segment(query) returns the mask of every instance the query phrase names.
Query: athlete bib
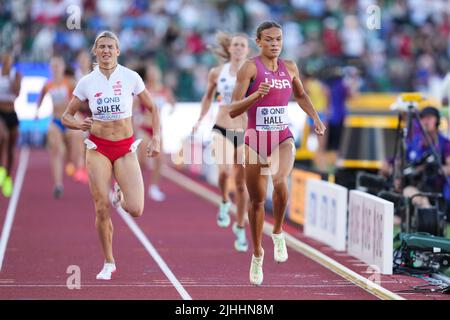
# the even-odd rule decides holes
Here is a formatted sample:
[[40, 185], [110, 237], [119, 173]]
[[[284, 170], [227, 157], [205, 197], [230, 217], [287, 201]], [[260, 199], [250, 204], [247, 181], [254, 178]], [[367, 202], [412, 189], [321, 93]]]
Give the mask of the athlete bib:
[[287, 128], [290, 122], [287, 106], [261, 106], [257, 107], [256, 114], [256, 131], [281, 131]]

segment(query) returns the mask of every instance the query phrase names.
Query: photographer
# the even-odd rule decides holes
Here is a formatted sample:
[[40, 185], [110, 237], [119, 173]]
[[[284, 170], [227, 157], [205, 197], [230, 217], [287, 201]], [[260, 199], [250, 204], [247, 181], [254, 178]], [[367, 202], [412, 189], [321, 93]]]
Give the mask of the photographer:
[[[414, 130], [412, 138], [407, 140], [406, 159], [408, 168], [402, 172], [406, 180], [403, 191], [403, 195], [410, 198], [414, 195], [420, 192], [433, 192], [442, 193], [447, 205], [447, 216], [449, 216], [450, 194], [450, 188], [446, 180], [446, 176], [450, 175], [450, 140], [445, 137], [439, 132], [440, 116], [439, 112], [435, 107], [428, 106], [421, 110], [419, 115], [421, 124], [424, 130], [433, 143], [435, 149], [440, 159], [434, 159], [432, 147], [428, 144], [425, 136], [418, 125], [418, 130]], [[413, 204], [420, 208], [427, 208], [431, 207], [429, 199], [425, 197], [418, 196], [413, 199]], [[381, 173], [386, 176], [391, 176], [393, 169], [393, 161], [387, 161], [382, 164]], [[442, 172], [439, 168], [439, 160], [442, 165]], [[394, 179], [394, 185], [398, 185]]]

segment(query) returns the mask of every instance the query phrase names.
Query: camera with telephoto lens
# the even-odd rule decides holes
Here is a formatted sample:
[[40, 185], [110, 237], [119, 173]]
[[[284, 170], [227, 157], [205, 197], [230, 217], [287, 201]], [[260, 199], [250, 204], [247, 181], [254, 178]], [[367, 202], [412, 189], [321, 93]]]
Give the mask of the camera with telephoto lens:
[[440, 167], [438, 160], [432, 152], [428, 152], [423, 155], [418, 159], [417, 159], [404, 168], [403, 173], [405, 180], [405, 185], [415, 186], [420, 190], [425, 190], [429, 189], [427, 182], [427, 180], [438, 178], [440, 175], [439, 171]]
[[[401, 218], [401, 232], [425, 232], [437, 236], [446, 236], [446, 204], [441, 193], [433, 192], [420, 192], [410, 197], [405, 197], [402, 193], [395, 191], [392, 182], [381, 176], [364, 172], [359, 172], [357, 176], [357, 189], [373, 194], [388, 201], [393, 202], [394, 206], [394, 214]], [[431, 205], [429, 208], [421, 208], [415, 205], [413, 199], [420, 196], [428, 198]], [[415, 172], [414, 167], [408, 167], [410, 178], [412, 180], [422, 180], [423, 173]]]

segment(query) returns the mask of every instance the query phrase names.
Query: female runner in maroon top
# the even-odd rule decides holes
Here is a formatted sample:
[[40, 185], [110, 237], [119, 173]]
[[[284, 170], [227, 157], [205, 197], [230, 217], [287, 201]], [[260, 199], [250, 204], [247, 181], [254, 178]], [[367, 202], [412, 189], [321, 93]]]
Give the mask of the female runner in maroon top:
[[254, 249], [250, 269], [250, 283], [260, 285], [263, 281], [263, 266], [264, 251], [261, 244], [265, 212], [264, 207], [267, 189], [268, 175], [271, 175], [274, 188], [272, 197], [275, 222], [272, 237], [274, 244], [274, 259], [278, 262], [283, 262], [287, 260], [288, 256], [282, 229], [288, 198], [287, 179], [293, 167], [295, 152], [295, 147], [292, 134], [288, 128], [289, 120], [287, 112], [287, 106], [292, 92], [297, 103], [314, 121], [316, 134], [323, 135], [326, 130], [303, 87], [296, 64], [292, 61], [279, 59], [282, 47], [282, 32], [281, 27], [277, 22], [268, 21], [262, 23], [257, 29], [256, 43], [260, 48], [260, 54], [256, 57], [245, 62], [237, 74], [237, 80], [232, 98], [230, 116], [235, 117], [247, 111], [248, 123], [245, 140], [246, 145], [245, 160], [245, 167], [246, 183], [248, 190], [251, 204], [249, 214], [249, 221]]

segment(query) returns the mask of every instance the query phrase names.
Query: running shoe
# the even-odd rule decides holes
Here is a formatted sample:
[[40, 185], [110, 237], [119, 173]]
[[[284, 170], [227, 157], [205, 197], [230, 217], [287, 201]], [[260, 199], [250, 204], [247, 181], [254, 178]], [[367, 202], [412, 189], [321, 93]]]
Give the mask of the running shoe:
[[2, 186], [4, 181], [7, 176], [7, 171], [5, 167], [0, 166], [0, 186]]
[[222, 203], [220, 205], [219, 211], [217, 217], [217, 222], [218, 226], [224, 228], [228, 227], [231, 221], [230, 218], [229, 210], [231, 206], [231, 202]]
[[153, 200], [157, 202], [161, 202], [165, 200], [165, 194], [161, 191], [157, 185], [151, 185], [148, 190], [148, 196]]
[[13, 184], [12, 179], [10, 176], [6, 176], [6, 177], [3, 182], [2, 188], [2, 192], [5, 197], [10, 197], [13, 191]]
[[263, 268], [264, 250], [262, 254], [260, 257], [255, 257], [253, 254], [252, 257], [249, 276], [250, 282], [252, 284], [257, 285], [261, 285], [263, 281]]
[[56, 187], [55, 185], [53, 192], [53, 196], [55, 199], [59, 199], [62, 196], [63, 192], [63, 186], [57, 185]]
[[274, 260], [280, 263], [284, 262], [288, 260], [288, 256], [286, 244], [283, 232], [279, 234], [272, 234], [272, 238], [274, 245]]
[[234, 233], [236, 236], [236, 240], [234, 241], [234, 245], [235, 249], [239, 252], [247, 252], [248, 248], [248, 243], [246, 238], [245, 229], [245, 228], [239, 228], [236, 222], [233, 225], [232, 229]]
[[116, 272], [117, 269], [116, 268], [115, 263], [104, 263], [103, 269], [97, 274], [96, 279], [99, 280], [110, 280], [112, 276], [113, 273]]

